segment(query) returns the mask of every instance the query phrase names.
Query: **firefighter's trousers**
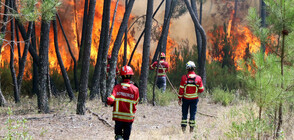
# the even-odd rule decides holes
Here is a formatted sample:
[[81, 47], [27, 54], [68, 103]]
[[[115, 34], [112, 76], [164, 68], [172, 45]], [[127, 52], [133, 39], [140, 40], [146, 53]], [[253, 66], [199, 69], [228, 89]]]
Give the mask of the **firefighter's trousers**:
[[115, 135], [118, 136], [122, 136], [124, 140], [129, 140], [130, 134], [131, 134], [132, 124], [134, 122], [129, 122], [115, 121]]
[[199, 99], [188, 100], [183, 98], [182, 101], [182, 118], [181, 125], [182, 127], [186, 127], [188, 122], [187, 118], [188, 116], [188, 111], [190, 111], [190, 115], [189, 122], [190, 127], [194, 127], [195, 125], [195, 117], [197, 110], [197, 106]]

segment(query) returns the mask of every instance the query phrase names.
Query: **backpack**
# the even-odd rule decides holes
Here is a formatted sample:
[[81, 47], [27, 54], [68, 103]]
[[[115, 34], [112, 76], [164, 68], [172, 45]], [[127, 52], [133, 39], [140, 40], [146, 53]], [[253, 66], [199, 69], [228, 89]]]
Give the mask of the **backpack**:
[[185, 94], [186, 92], [187, 87], [196, 87], [196, 91], [195, 92], [197, 93], [199, 86], [198, 84], [197, 86], [196, 77], [198, 76], [192, 77], [194, 78], [188, 77], [186, 74], [187, 79], [186, 83], [184, 87]]

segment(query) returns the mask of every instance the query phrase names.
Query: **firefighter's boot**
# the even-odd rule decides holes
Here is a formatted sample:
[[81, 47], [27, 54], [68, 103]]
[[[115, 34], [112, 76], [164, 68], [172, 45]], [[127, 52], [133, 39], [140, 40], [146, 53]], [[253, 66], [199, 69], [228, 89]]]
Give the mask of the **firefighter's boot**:
[[186, 129], [186, 127], [184, 126], [180, 127], [182, 128], [182, 132], [185, 133]]
[[115, 138], [115, 140], [123, 140], [123, 137], [120, 135], [116, 135]]
[[194, 127], [190, 127], [190, 132], [191, 134], [194, 130]]

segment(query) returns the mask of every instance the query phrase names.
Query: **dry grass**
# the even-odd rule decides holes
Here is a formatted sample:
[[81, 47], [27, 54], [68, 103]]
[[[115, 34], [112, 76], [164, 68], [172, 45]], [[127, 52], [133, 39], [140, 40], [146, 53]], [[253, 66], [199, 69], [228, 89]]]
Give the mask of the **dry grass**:
[[[138, 105], [135, 121], [133, 124], [131, 139], [164, 140], [173, 140], [208, 139], [210, 140], [227, 139], [224, 133], [228, 132], [230, 126], [233, 121], [242, 121], [239, 119], [245, 119], [237, 114], [239, 110], [247, 106], [254, 108], [256, 108], [250, 104], [245, 102], [232, 106], [225, 107], [218, 104], [212, 104], [208, 98], [202, 98], [198, 105], [198, 111], [205, 114], [211, 115], [216, 117], [210, 117], [197, 113], [196, 118], [196, 129], [194, 133], [183, 133], [180, 128], [181, 114], [181, 109], [175, 101], [166, 106], [154, 106], [143, 104]], [[87, 112], [86, 115], [75, 115], [76, 102], [67, 102], [70, 100], [64, 98], [60, 99], [52, 98], [50, 101], [50, 109], [52, 110], [50, 114], [38, 114], [36, 98], [30, 99], [27, 98], [22, 100], [23, 102], [17, 105], [10, 102], [9, 104], [13, 111], [13, 115], [12, 118], [17, 119], [27, 118], [28, 122], [26, 124], [30, 135], [35, 139], [52, 139], [56, 140], [77, 139], [114, 139], [114, 129], [106, 126], [95, 116]], [[97, 99], [92, 101], [88, 101], [86, 105], [90, 110], [100, 115], [104, 119], [114, 126], [114, 122], [111, 120], [112, 114], [112, 107], [106, 107]], [[8, 117], [7, 113], [8, 107], [0, 108], [0, 136], [4, 136], [7, 131], [5, 128], [5, 123]], [[294, 134], [291, 126], [294, 124], [293, 118], [285, 117], [289, 119], [287, 125], [285, 121], [284, 130], [286, 135], [285, 139], [293, 139]]]

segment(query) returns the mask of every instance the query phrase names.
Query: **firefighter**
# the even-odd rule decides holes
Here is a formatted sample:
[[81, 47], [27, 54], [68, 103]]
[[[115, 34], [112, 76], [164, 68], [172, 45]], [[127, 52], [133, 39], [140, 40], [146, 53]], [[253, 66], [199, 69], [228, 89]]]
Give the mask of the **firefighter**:
[[197, 104], [199, 100], [198, 97], [198, 93], [200, 93], [204, 91], [204, 89], [201, 77], [197, 75], [196, 75], [194, 71], [196, 67], [194, 62], [193, 61], [189, 61], [186, 65], [186, 68], [188, 72], [188, 74], [182, 76], [180, 84], [179, 92], [178, 96], [179, 100], [177, 104], [182, 105], [182, 118], [181, 123], [182, 131], [184, 132], [186, 131], [186, 127], [188, 122], [187, 118], [188, 114], [188, 110], [190, 110], [190, 118], [189, 120], [190, 132], [193, 132], [195, 125], [195, 117], [197, 109]]
[[158, 73], [157, 80], [156, 84], [159, 89], [163, 88], [162, 89], [162, 91], [165, 92], [166, 88], [166, 72], [167, 72], [169, 67], [168, 62], [165, 61], [166, 55], [165, 57], [165, 53], [162, 52], [160, 56], [159, 66], [157, 61], [156, 61], [152, 64], [150, 66], [150, 70], [158, 69], [156, 68], [159, 67]]
[[131, 133], [132, 124], [134, 120], [136, 110], [136, 106], [138, 102], [139, 98], [139, 91], [137, 87], [132, 84], [130, 80], [132, 76], [133, 75], [134, 75], [132, 68], [129, 66], [123, 66], [121, 69], [120, 74], [122, 78], [122, 82], [119, 84], [115, 85], [113, 91], [112, 90], [112, 95], [107, 98], [107, 104], [113, 106], [113, 119], [115, 122], [115, 139], [118, 140], [122, 139], [127, 140], [129, 140], [129, 137]]
[[[109, 63], [111, 60], [111, 55], [108, 55], [107, 58], [107, 75], [109, 72], [110, 68], [110, 64]], [[117, 78], [119, 74], [119, 70], [117, 66], [116, 68], [116, 72], [115, 79], [115, 85], [118, 83], [117, 80], [118, 82]]]

